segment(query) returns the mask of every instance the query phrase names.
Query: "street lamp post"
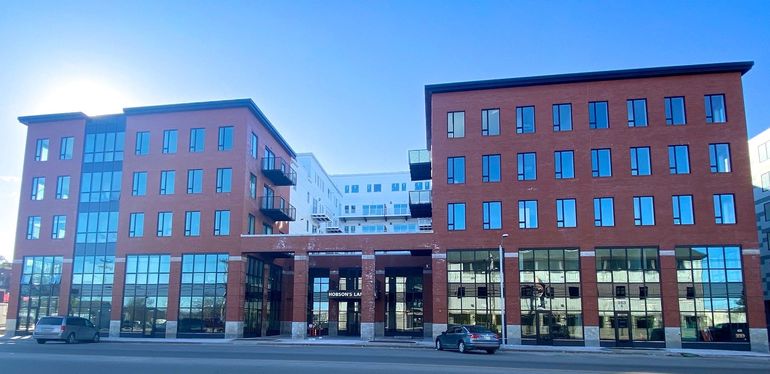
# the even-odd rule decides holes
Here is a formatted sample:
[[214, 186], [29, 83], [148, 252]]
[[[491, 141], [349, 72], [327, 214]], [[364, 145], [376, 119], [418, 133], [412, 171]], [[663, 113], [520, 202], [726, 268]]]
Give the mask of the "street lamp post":
[[504, 264], [503, 241], [504, 239], [509, 236], [507, 233], [502, 235], [498, 249], [499, 253], [499, 260], [500, 282], [500, 302], [501, 314], [502, 332], [502, 336], [503, 344], [507, 344], [507, 331], [505, 317], [504, 275], [504, 269], [503, 264]]

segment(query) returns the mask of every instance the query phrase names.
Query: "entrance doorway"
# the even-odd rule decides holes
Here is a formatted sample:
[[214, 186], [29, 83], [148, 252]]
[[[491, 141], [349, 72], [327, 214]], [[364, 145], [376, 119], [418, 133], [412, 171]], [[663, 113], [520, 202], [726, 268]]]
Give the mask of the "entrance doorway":
[[355, 336], [360, 335], [360, 301], [339, 301], [338, 306], [339, 310], [338, 315], [338, 335], [349, 336]]
[[616, 346], [621, 347], [628, 346], [632, 346], [632, 340], [631, 323], [630, 312], [616, 312], [612, 321], [613, 326], [615, 330], [615, 334]]
[[411, 268], [394, 269], [386, 268], [385, 287], [385, 336], [395, 336], [399, 335], [419, 337], [423, 337], [423, 283], [422, 268]]
[[536, 341], [538, 345], [553, 345], [552, 331], [554, 315], [549, 311], [536, 311]]

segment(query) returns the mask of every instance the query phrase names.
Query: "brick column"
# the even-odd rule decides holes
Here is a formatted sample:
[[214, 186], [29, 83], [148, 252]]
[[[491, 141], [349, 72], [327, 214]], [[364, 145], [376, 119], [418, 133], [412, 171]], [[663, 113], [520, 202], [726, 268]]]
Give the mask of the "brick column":
[[270, 294], [268, 291], [268, 287], [270, 272], [270, 263], [263, 263], [263, 276], [261, 281], [263, 288], [262, 299], [261, 318], [260, 325], [261, 327], [260, 336], [265, 336], [267, 335], [269, 316]]
[[307, 336], [308, 323], [307, 319], [308, 307], [307, 303], [309, 271], [309, 261], [307, 252], [301, 252], [297, 251], [294, 255], [293, 280], [292, 311], [292, 320], [291, 333], [292, 339], [305, 339]]
[[280, 312], [281, 313], [280, 320], [280, 334], [290, 336], [292, 332], [293, 304], [293, 294], [291, 294], [289, 290], [293, 290], [294, 280], [293, 270], [284, 270], [282, 272], [281, 295], [282, 301], [281, 299]]
[[[329, 299], [329, 307], [328, 336], [338, 336], [339, 312], [339, 301]], [[339, 289], [339, 268], [330, 269], [329, 275], [330, 288], [334, 287], [335, 289]]]
[[744, 290], [747, 312], [747, 320], [749, 327], [751, 350], [755, 352], [769, 353], [767, 325], [765, 320], [764, 299], [760, 274], [760, 249], [743, 249], [742, 253], [744, 280]]
[[374, 330], [375, 337], [383, 337], [385, 332], [385, 269], [376, 269], [375, 274], [376, 283], [375, 286], [376, 295], [375, 302], [375, 332]]
[[504, 273], [505, 295], [505, 313], [506, 321], [505, 325], [507, 338], [506, 344], [521, 345], [521, 327], [520, 284], [518, 268], [518, 252], [514, 253], [504, 253]]
[[369, 341], [374, 339], [375, 331], [375, 294], [376, 282], [375, 269], [376, 267], [374, 249], [364, 249], [361, 258], [362, 279], [361, 290], [361, 302], [360, 306], [361, 314], [361, 326], [360, 324], [361, 339], [365, 341]]
[[115, 257], [113, 285], [112, 302], [112, 306], [110, 316], [109, 337], [119, 337], [120, 335], [122, 316], [123, 296], [125, 280], [126, 261], [126, 257]]
[[[61, 278], [59, 295], [58, 314], [62, 316], [68, 315], [69, 310], [71, 286], [73, 269], [73, 258], [63, 258]], [[20, 266], [18, 276], [14, 278], [17, 282], [20, 280], [21, 270]], [[12, 293], [12, 297], [18, 297], [18, 293], [16, 294]], [[9, 315], [10, 313], [10, 305], [9, 307]]]
[[10, 293], [7, 313], [5, 337], [10, 337], [15, 335], [17, 325], [18, 309], [18, 301], [20, 290], [20, 284], [21, 274], [23, 266], [22, 259], [14, 260], [12, 262], [11, 274], [9, 288], [9, 293]]
[[[426, 338], [432, 338], [433, 330], [433, 306], [432, 304], [433, 290], [432, 269], [423, 269], [423, 336]], [[383, 292], [383, 298], [385, 296]]]
[[432, 288], [433, 292], [432, 299], [432, 341], [447, 328], [448, 314], [447, 308], [448, 300], [447, 289], [448, 285], [447, 272], [446, 252], [442, 253], [435, 249], [432, 255]]
[[241, 256], [229, 256], [228, 263], [228, 272], [227, 291], [225, 303], [225, 339], [243, 338], [244, 317], [245, 275], [245, 258]]
[[590, 347], [600, 347], [598, 308], [598, 295], [595, 253], [594, 249], [585, 251], [580, 251], [580, 259], [583, 317], [585, 346]]
[[171, 256], [170, 261], [170, 266], [168, 292], [168, 296], [166, 316], [167, 321], [166, 324], [165, 339], [175, 339], [177, 336], [177, 332], [179, 308], [182, 256]]
[[680, 316], [677, 274], [675, 251], [674, 249], [666, 250], [662, 249], [659, 251], [660, 261], [660, 271], [661, 297], [663, 312], [664, 328], [666, 348], [682, 348]]

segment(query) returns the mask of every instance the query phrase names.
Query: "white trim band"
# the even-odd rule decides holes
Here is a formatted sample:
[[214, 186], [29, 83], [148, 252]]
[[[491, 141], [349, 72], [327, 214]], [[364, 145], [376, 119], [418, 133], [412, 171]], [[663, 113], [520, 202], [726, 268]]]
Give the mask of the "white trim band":
[[182, 257], [180, 256], [173, 256], [170, 258], [170, 262], [182, 262]]
[[660, 256], [675, 256], [675, 250], [660, 250], [659, 253]]
[[511, 253], [504, 253], [504, 258], [518, 258], [519, 256], [518, 252], [515, 252]]
[[116, 257], [115, 260], [116, 263], [124, 263], [126, 262], [126, 258], [124, 257]]
[[362, 260], [375, 260], [375, 255], [371, 254], [366, 254], [361, 256]]
[[231, 262], [237, 262], [242, 261], [245, 259], [241, 256], [229, 256], [228, 261]]
[[580, 251], [580, 257], [595, 257], [595, 251]]
[[743, 249], [742, 252], [743, 255], [758, 255], [760, 254], [760, 250], [758, 249]]
[[294, 261], [308, 261], [308, 259], [309, 259], [307, 255], [295, 255], [294, 257]]
[[446, 259], [447, 257], [446, 253], [434, 253], [431, 255], [432, 259]]

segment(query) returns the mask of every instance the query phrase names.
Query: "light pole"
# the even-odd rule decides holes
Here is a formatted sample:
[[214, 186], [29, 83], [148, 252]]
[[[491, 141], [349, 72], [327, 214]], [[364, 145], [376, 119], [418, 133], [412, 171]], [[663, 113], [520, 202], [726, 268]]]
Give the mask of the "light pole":
[[507, 344], [507, 331], [505, 317], [505, 307], [504, 284], [504, 269], [503, 265], [504, 263], [503, 242], [505, 238], [509, 236], [506, 232], [501, 237], [500, 243], [498, 248], [499, 252], [499, 260], [500, 282], [500, 305], [501, 311], [502, 333], [502, 338], [503, 344]]

